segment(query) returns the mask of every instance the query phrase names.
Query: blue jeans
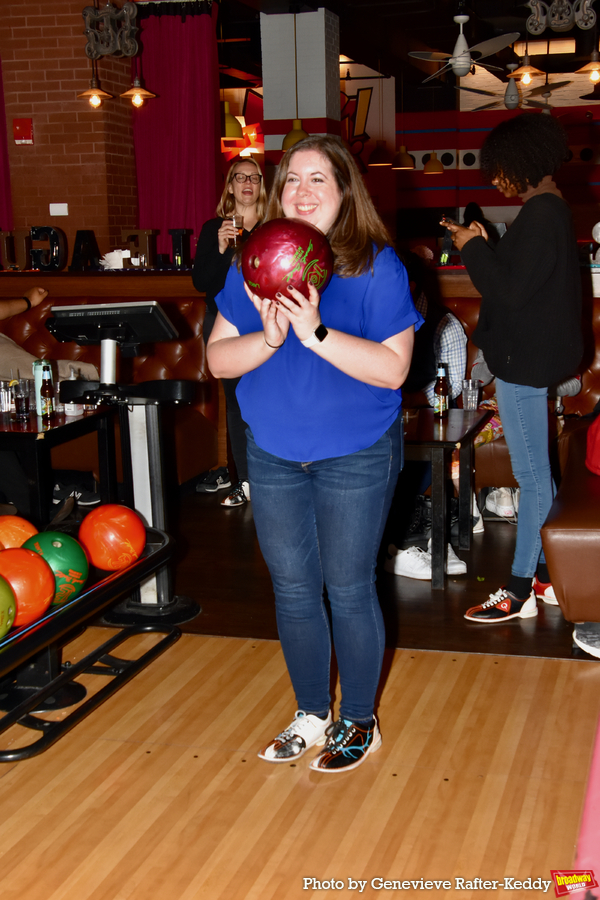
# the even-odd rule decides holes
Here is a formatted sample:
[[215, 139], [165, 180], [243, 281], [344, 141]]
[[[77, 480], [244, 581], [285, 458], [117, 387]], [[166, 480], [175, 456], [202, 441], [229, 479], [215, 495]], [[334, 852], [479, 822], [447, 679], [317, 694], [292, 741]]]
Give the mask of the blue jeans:
[[520, 577], [534, 577], [539, 559], [543, 560], [540, 530], [547, 516], [553, 501], [553, 485], [549, 458], [547, 388], [537, 388], [504, 382], [496, 377], [496, 393], [504, 434], [510, 455], [513, 474], [521, 489], [519, 505], [516, 546], [511, 571], [513, 575]]
[[324, 586], [329, 600], [333, 638], [341, 685], [340, 715], [357, 723], [371, 720], [381, 671], [385, 640], [383, 619], [375, 587], [375, 570], [377, 554], [402, 461], [402, 416], [373, 446], [350, 455], [311, 462], [287, 461], [259, 449], [248, 429], [248, 458], [253, 514], [259, 542], [273, 582], [279, 635], [299, 710], [326, 717], [331, 702], [330, 691], [331, 636], [329, 619], [324, 600]]

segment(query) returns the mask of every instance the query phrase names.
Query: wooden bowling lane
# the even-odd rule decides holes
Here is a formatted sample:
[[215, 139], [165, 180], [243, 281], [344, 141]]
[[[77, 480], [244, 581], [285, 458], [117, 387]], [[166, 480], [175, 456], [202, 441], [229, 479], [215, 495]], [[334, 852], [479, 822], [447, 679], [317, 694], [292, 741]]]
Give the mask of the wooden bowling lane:
[[[384, 745], [357, 771], [340, 775], [308, 774], [308, 755], [294, 764], [270, 765], [256, 758], [256, 750], [291, 720], [295, 706], [278, 642], [188, 634], [41, 757], [0, 768], [0, 836], [3, 900], [294, 900], [314, 896], [359, 897], [347, 888], [349, 878], [368, 881], [362, 897], [390, 896], [369, 886], [371, 879], [550, 878], [550, 869], [571, 868], [600, 704], [600, 667], [594, 661], [526, 658], [436, 651], [388, 650], [379, 710]], [[75, 659], [98, 642], [98, 628], [91, 628], [65, 649], [65, 659]], [[344, 880], [345, 890], [304, 890], [304, 878]], [[443, 896], [477, 897], [482, 891], [460, 890]], [[133, 654], [145, 650], [151, 637], [139, 636]], [[404, 891], [401, 896], [423, 896], [423, 892]]]

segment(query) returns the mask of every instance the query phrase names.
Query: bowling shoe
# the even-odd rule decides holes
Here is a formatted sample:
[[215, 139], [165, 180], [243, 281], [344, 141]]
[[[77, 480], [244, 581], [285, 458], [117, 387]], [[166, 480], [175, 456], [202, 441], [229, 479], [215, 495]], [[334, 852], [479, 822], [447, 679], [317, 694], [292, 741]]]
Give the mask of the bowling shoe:
[[327, 729], [327, 740], [323, 749], [310, 765], [310, 770], [322, 772], [345, 772], [356, 768], [363, 763], [369, 754], [378, 750], [382, 742], [375, 716], [370, 723], [360, 723], [341, 718]]
[[258, 754], [259, 758], [276, 763], [282, 763], [299, 758], [312, 746], [325, 744], [326, 732], [332, 722], [331, 711], [326, 719], [298, 710], [295, 714], [294, 720], [289, 726], [266, 745]]

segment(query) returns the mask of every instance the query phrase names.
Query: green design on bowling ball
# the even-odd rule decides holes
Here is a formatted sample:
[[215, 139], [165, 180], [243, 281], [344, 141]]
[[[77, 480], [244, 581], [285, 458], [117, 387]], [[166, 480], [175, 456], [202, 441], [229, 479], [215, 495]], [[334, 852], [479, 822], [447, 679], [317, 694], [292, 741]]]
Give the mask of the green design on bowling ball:
[[0, 638], [4, 637], [13, 625], [16, 613], [16, 601], [14, 593], [9, 583], [0, 575]]
[[22, 546], [37, 553], [44, 558], [54, 572], [56, 584], [56, 592], [52, 601], [52, 606], [61, 606], [78, 596], [84, 586], [88, 576], [89, 567], [85, 552], [79, 542], [65, 533], [49, 531], [39, 533], [28, 539]]

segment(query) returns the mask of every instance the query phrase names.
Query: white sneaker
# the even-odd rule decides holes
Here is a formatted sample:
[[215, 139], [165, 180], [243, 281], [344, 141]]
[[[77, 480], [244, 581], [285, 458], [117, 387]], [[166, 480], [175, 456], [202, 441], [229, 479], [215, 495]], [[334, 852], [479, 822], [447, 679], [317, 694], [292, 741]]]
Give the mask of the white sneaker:
[[482, 514], [479, 509], [475, 493], [473, 493], [472, 500], [472, 522], [473, 520], [472, 531], [473, 534], [479, 534], [484, 532], [484, 523]]
[[[420, 580], [432, 580], [432, 561], [431, 552], [425, 551], [418, 547], [411, 547], [403, 551], [397, 551], [394, 546], [390, 544], [389, 551], [392, 557], [385, 560], [384, 569], [390, 573]], [[446, 574], [452, 575], [465, 574], [467, 570], [466, 563], [457, 557], [451, 545], [448, 543], [446, 567]], [[431, 538], [428, 545], [431, 547]]]
[[502, 487], [494, 490], [486, 497], [486, 508], [498, 516], [506, 518], [514, 518], [515, 514], [515, 507], [513, 499], [513, 494], [511, 489]]
[[[457, 556], [451, 544], [449, 542], [447, 546], [446, 574], [453, 575], [466, 574], [467, 570], [467, 564]], [[432, 541], [430, 537], [428, 544], [428, 552], [431, 553], [431, 547]]]
[[331, 710], [328, 714], [327, 719], [322, 719], [299, 709], [295, 714], [294, 720], [289, 726], [266, 745], [258, 754], [260, 758], [270, 762], [283, 763], [300, 757], [311, 747], [315, 745], [324, 745], [326, 738], [326, 732], [332, 721]]

